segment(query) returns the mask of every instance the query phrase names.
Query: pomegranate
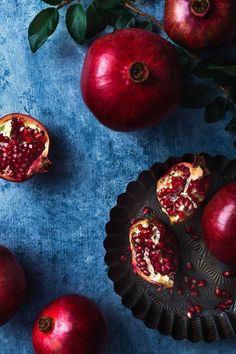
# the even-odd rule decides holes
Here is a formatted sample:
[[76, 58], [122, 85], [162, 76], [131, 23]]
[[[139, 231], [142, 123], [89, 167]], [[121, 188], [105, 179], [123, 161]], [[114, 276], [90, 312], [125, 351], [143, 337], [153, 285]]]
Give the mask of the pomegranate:
[[86, 56], [82, 72], [81, 83], [81, 89], [83, 98], [88, 107], [99, 121], [111, 129], [118, 131], [129, 131], [141, 129], [152, 125], [158, 122], [160, 118], [166, 115], [174, 109], [178, 104], [180, 99], [182, 86], [182, 80], [178, 57], [173, 46], [157, 34], [141, 29], [132, 28], [120, 30], [109, 34], [98, 39], [91, 45]]
[[104, 347], [106, 339], [107, 329], [106, 322], [101, 312], [96, 304], [86, 297], [76, 294], [68, 294], [70, 295], [65, 295], [55, 300], [50, 304], [41, 312], [36, 321], [33, 328], [32, 338], [34, 350], [36, 354], [101, 354], [104, 352]]
[[[236, 266], [236, 182], [233, 182], [222, 187], [213, 197], [207, 205], [202, 216], [202, 229], [203, 235], [206, 245], [211, 253], [219, 260], [229, 265]], [[230, 272], [224, 272], [223, 275], [227, 274], [226, 278]]]
[[156, 194], [162, 208], [162, 211], [168, 215], [171, 223], [178, 223], [186, 221], [197, 209], [200, 203], [202, 203], [204, 199], [211, 182], [211, 177], [207, 168], [200, 162], [193, 163], [181, 162], [171, 167], [164, 176], [159, 179], [157, 183]]
[[167, 288], [172, 288], [174, 284], [174, 278], [179, 262], [176, 242], [175, 238], [168, 228], [156, 217], [139, 219], [130, 227], [129, 238], [132, 256], [132, 264], [134, 271], [147, 281], [154, 284], [162, 285]]
[[15, 113], [0, 118], [0, 178], [10, 181], [16, 182], [20, 182], [28, 179], [38, 172], [47, 172], [51, 163], [47, 157], [49, 149], [49, 137], [46, 128], [37, 120], [27, 115]]
[[24, 297], [26, 288], [26, 281], [24, 272], [16, 257], [10, 250], [3, 246], [0, 246], [0, 325], [3, 325], [11, 319], [18, 309]]
[[230, 0], [166, 0], [165, 3], [164, 26], [166, 32], [173, 41], [184, 47], [192, 50], [216, 47], [221, 45], [227, 41], [234, 38], [236, 34], [236, 0]]

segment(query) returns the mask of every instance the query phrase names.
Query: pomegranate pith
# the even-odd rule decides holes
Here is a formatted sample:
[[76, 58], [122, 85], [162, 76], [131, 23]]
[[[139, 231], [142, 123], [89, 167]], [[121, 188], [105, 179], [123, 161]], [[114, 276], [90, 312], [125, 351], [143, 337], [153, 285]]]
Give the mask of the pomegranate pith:
[[49, 148], [49, 137], [46, 128], [37, 120], [27, 115], [14, 113], [0, 118], [0, 177], [7, 180], [17, 182], [23, 181], [28, 179], [38, 172], [47, 172], [51, 163], [47, 157]]
[[129, 237], [132, 255], [132, 263], [134, 271], [138, 273], [142, 278], [151, 283], [156, 284], [161, 284], [168, 288], [172, 288], [174, 284], [174, 277], [177, 270], [179, 260], [178, 257], [177, 247], [175, 238], [168, 228], [156, 217], [151, 218], [140, 219], [130, 227]]
[[211, 177], [208, 170], [204, 167], [200, 166], [200, 164], [193, 164], [185, 162], [180, 162], [171, 167], [163, 177], [158, 180], [156, 189], [157, 197], [163, 210], [169, 217], [171, 223], [179, 223], [184, 221], [190, 217], [197, 209], [200, 203], [204, 201], [206, 194], [211, 182]]
[[158, 35], [142, 29], [132, 28], [117, 31], [104, 36], [96, 40], [89, 49], [84, 62], [81, 79], [81, 88], [82, 96], [87, 106], [99, 121], [111, 129], [119, 131], [130, 131], [145, 128], [159, 122], [161, 118], [170, 113], [178, 104], [181, 96], [182, 86], [182, 79], [178, 56], [174, 47], [167, 41]]
[[166, 32], [173, 41], [188, 49], [200, 49], [216, 47], [222, 45], [227, 41], [233, 39], [236, 34], [236, 23], [235, 19], [236, 15], [236, 4], [235, 0], [166, 0], [165, 3], [164, 26]]

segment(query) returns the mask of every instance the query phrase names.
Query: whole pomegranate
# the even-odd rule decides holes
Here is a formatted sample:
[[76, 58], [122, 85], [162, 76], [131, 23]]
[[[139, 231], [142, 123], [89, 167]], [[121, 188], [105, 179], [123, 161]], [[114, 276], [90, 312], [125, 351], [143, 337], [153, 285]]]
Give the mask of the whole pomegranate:
[[129, 236], [131, 252], [132, 252], [132, 264], [134, 271], [138, 273], [143, 279], [151, 283], [161, 285], [167, 288], [172, 288], [174, 284], [174, 277], [178, 267], [179, 260], [176, 241], [174, 236], [166, 226], [156, 217], [139, 219], [134, 222], [130, 228]]
[[213, 197], [207, 205], [202, 216], [202, 229], [203, 235], [206, 245], [211, 253], [219, 260], [229, 265], [236, 266], [236, 181], [222, 187]]
[[152, 125], [156, 123], [164, 116], [171, 112], [178, 104], [180, 99], [182, 86], [182, 81], [178, 57], [173, 46], [164, 39], [158, 35], [145, 30], [132, 28], [120, 30], [107, 35], [95, 41], [88, 50], [83, 67], [81, 79], [81, 89], [83, 98], [88, 107], [99, 121], [111, 129], [119, 131], [129, 131], [141, 129]]
[[26, 281], [24, 272], [16, 257], [10, 250], [3, 246], [0, 246], [0, 326], [1, 326], [8, 322], [17, 311], [19, 307], [23, 300], [25, 294], [26, 288]]
[[27, 115], [15, 113], [0, 118], [0, 178], [10, 181], [16, 182], [20, 182], [28, 179], [38, 172], [47, 172], [51, 163], [47, 157], [49, 149], [49, 137], [46, 128], [37, 120]]
[[70, 295], [65, 295], [55, 300], [50, 304], [41, 312], [36, 321], [33, 328], [32, 338], [34, 350], [36, 354], [103, 354], [107, 332], [106, 322], [101, 312], [96, 304], [86, 297], [76, 294], [68, 294]]
[[232, 38], [236, 35], [236, 0], [165, 0], [164, 28], [169, 37], [175, 42], [188, 49], [200, 49], [216, 47], [221, 45]]
[[165, 175], [158, 180], [157, 185], [156, 193], [162, 209], [169, 217], [171, 223], [178, 223], [186, 221], [197, 209], [200, 203], [202, 203], [204, 199], [211, 182], [211, 177], [208, 170], [205, 166], [200, 164], [202, 161], [194, 163], [182, 162], [176, 164], [169, 169]]

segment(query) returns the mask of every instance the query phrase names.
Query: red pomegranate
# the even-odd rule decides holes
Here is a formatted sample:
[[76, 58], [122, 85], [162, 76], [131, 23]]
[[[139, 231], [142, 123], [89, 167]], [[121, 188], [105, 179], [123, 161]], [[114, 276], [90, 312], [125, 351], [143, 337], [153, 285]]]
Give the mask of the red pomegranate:
[[200, 161], [195, 163], [180, 162], [171, 167], [164, 176], [159, 179], [157, 183], [157, 187], [156, 191], [158, 199], [162, 208], [162, 211], [168, 215], [171, 223], [178, 223], [186, 221], [198, 208], [199, 204], [203, 202], [208, 189], [211, 183], [211, 177], [207, 168], [203, 164], [205, 163]]
[[164, 39], [158, 35], [145, 30], [131, 28], [133, 29], [125, 29], [114, 32], [96, 40], [90, 47], [86, 56], [82, 72], [81, 83], [81, 89], [83, 98], [88, 107], [99, 121], [111, 129], [118, 131], [129, 131], [141, 129], [152, 125], [156, 123], [164, 116], [174, 109], [178, 104], [180, 99], [182, 86], [182, 81], [178, 57], [173, 46]]
[[139, 219], [134, 222], [130, 228], [129, 237], [130, 245], [132, 256], [132, 264], [134, 271], [147, 281], [154, 284], [162, 285], [167, 288], [172, 288], [174, 284], [174, 277], [177, 270], [179, 261], [176, 242], [175, 238], [168, 228], [156, 217]]
[[33, 328], [32, 338], [34, 350], [36, 354], [103, 354], [107, 332], [106, 322], [101, 312], [96, 304], [86, 297], [75, 294], [68, 294], [70, 295], [65, 295], [55, 300], [50, 304], [41, 312], [36, 321]]
[[24, 272], [16, 257], [10, 250], [3, 246], [0, 246], [0, 326], [1, 326], [8, 322], [17, 311], [19, 307], [23, 300], [25, 294], [26, 288], [26, 281]]
[[0, 178], [10, 181], [16, 182], [20, 182], [28, 179], [38, 172], [47, 172], [51, 163], [47, 157], [49, 149], [49, 137], [46, 128], [37, 120], [28, 115], [13, 113], [0, 118]]
[[236, 181], [222, 187], [213, 197], [207, 205], [202, 216], [202, 229], [203, 235], [206, 245], [211, 253], [219, 260], [229, 265], [236, 266]]
[[200, 49], [216, 47], [221, 45], [227, 41], [234, 38], [236, 34], [236, 0], [165, 0], [164, 28], [169, 37], [175, 42], [188, 49]]

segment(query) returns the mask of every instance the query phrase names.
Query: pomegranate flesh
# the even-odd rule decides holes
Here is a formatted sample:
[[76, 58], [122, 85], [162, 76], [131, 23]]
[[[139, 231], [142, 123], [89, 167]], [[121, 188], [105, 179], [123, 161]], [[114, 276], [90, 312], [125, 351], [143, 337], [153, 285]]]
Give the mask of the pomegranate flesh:
[[51, 163], [47, 157], [49, 148], [49, 137], [46, 128], [37, 120], [27, 115], [14, 113], [0, 118], [0, 178], [15, 182], [20, 182], [28, 179], [38, 172], [47, 172]]
[[96, 304], [86, 297], [75, 294], [68, 294], [70, 295], [65, 295], [55, 300], [50, 304], [41, 312], [36, 321], [33, 328], [32, 338], [34, 350], [36, 354], [103, 354], [106, 340], [107, 330], [106, 322], [101, 312]]
[[204, 201], [206, 194], [211, 182], [211, 177], [207, 168], [199, 165], [201, 164], [195, 164], [184, 162], [180, 162], [171, 167], [165, 175], [158, 180], [156, 191], [158, 200], [162, 208], [162, 211], [168, 215], [171, 223], [180, 223], [186, 221], [197, 209], [200, 203]]
[[176, 242], [174, 235], [170, 231], [156, 216], [151, 218], [139, 219], [130, 227], [129, 238], [132, 256], [132, 264], [134, 271], [138, 274], [145, 280], [153, 284], [162, 285], [167, 288], [172, 288], [174, 284], [174, 279], [178, 266], [179, 261]]
[[0, 309], [0, 326], [4, 325], [4, 324], [10, 320], [17, 311], [19, 307], [23, 300], [25, 294], [26, 288], [26, 281], [24, 272], [16, 257], [10, 250], [3, 246], [0, 246]]
[[174, 47], [164, 39], [157, 34], [141, 29], [125, 29], [114, 32], [97, 39], [88, 50], [83, 67], [81, 81], [81, 89], [83, 98], [88, 107], [99, 121], [111, 129], [118, 131], [129, 131], [141, 129], [152, 125], [156, 123], [164, 116], [171, 112], [178, 104], [180, 99], [182, 87], [182, 79], [178, 56]]
[[217, 47], [234, 38], [236, 34], [236, 0], [167, 0], [165, 2], [164, 27], [166, 32], [171, 39], [175, 42], [186, 48], [194, 50], [208, 48]]
[[[205, 243], [211, 254], [221, 261], [232, 266], [236, 266], [236, 182], [233, 182], [222, 187], [213, 197], [207, 205], [202, 216], [202, 230]], [[223, 275], [226, 273], [232, 273], [230, 272], [224, 272]]]

